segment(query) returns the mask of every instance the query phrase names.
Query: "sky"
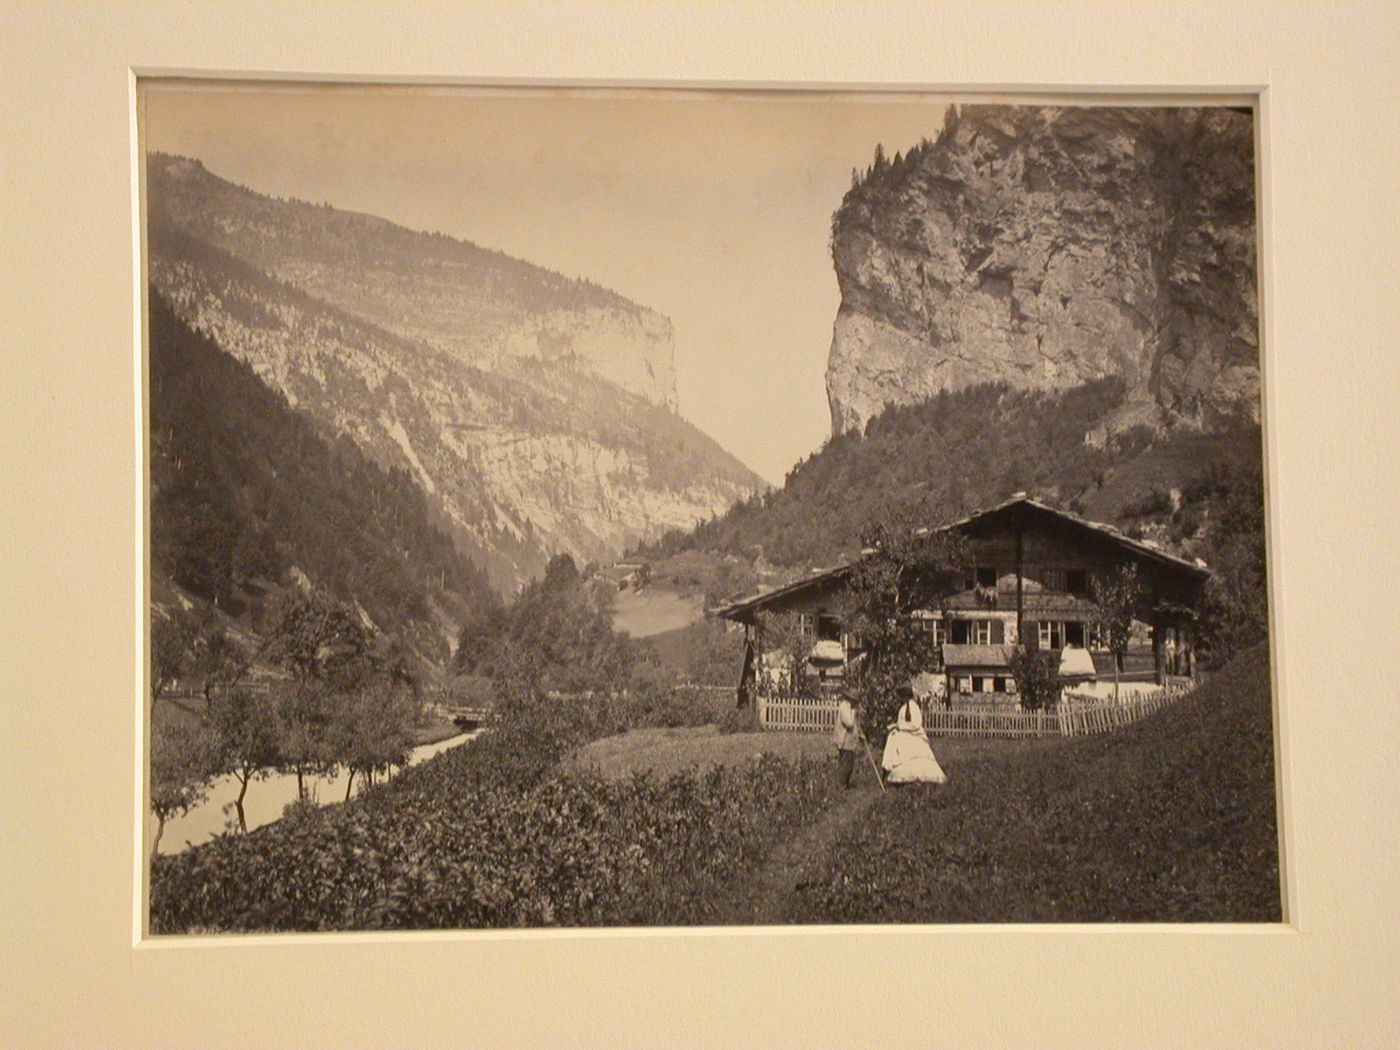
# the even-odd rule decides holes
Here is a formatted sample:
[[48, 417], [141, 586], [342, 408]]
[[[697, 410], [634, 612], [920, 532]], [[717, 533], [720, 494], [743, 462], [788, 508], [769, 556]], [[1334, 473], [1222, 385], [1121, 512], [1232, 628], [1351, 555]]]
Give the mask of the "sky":
[[849, 186], [852, 168], [869, 166], [877, 142], [891, 155], [938, 134], [950, 99], [941, 96], [852, 93], [339, 86], [201, 85], [155, 82], [145, 92], [142, 131], [147, 148], [197, 157], [215, 174], [261, 191], [378, 215], [411, 228], [443, 232], [571, 276], [587, 278], [668, 316], [674, 323], [679, 411], [766, 479], [775, 482], [831, 434], [824, 376], [840, 296], [828, 249], [831, 216]]

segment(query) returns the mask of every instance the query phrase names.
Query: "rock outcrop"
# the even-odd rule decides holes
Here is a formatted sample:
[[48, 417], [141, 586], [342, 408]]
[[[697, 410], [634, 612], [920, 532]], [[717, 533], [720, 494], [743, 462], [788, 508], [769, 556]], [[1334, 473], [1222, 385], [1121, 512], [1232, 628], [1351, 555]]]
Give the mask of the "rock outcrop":
[[826, 376], [834, 432], [858, 428], [883, 407], [989, 380], [1036, 388], [1063, 388], [1114, 374], [1125, 379], [1129, 395], [1111, 425], [1212, 428], [1223, 419], [1260, 414], [1253, 125], [1249, 112], [1220, 108], [1171, 108], [969, 106], [950, 110], [942, 133], [901, 157], [878, 161], [851, 189], [833, 219], [832, 251], [842, 296]]

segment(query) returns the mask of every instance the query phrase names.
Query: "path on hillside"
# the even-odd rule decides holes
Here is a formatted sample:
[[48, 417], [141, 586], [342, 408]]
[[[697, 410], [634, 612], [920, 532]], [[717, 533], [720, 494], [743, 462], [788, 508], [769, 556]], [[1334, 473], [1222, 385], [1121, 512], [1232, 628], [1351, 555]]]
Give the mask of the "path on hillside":
[[774, 925], [783, 923], [786, 904], [801, 883], [811, 876], [828, 848], [859, 820], [881, 796], [879, 785], [870, 784], [848, 790], [812, 823], [803, 828], [792, 838], [776, 847], [754, 877], [737, 888], [715, 920], [716, 925]]

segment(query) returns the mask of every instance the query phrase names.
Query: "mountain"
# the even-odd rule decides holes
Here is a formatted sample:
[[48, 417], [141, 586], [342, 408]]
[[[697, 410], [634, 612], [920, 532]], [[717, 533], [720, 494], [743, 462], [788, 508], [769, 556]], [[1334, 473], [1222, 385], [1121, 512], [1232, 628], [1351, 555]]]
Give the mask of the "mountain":
[[493, 607], [497, 599], [483, 575], [457, 552], [451, 539], [433, 524], [421, 490], [406, 470], [382, 468], [368, 460], [348, 438], [329, 439], [243, 364], [179, 320], [157, 292], [150, 303], [151, 543], [153, 575], [158, 584], [170, 583], [234, 616], [242, 613], [249, 597], [266, 590], [259, 582], [304, 578], [358, 607], [378, 628], [398, 635], [422, 655], [440, 664], [458, 623], [468, 611]]
[[856, 178], [833, 218], [832, 250], [841, 296], [826, 382], [835, 433], [860, 428], [882, 408], [989, 381], [1036, 389], [1064, 389], [1113, 375], [1125, 380], [1125, 397], [1105, 424], [1105, 433], [1141, 424], [1159, 430], [1186, 428], [1208, 432], [1241, 417], [1258, 422], [1260, 400], [1252, 114], [1225, 108], [1169, 108], [965, 106], [951, 109], [938, 138], [888, 160], [878, 150], [874, 165]]
[[414, 232], [372, 216], [262, 195], [218, 178], [194, 160], [152, 153], [147, 168], [150, 279], [178, 316], [244, 363], [328, 434], [348, 437], [375, 462], [411, 472], [436, 519], [501, 592], [511, 592], [561, 551], [581, 562], [610, 559], [632, 544], [711, 516], [764, 485], [758, 477], [676, 413], [671, 333], [669, 321], [608, 291], [439, 234]]

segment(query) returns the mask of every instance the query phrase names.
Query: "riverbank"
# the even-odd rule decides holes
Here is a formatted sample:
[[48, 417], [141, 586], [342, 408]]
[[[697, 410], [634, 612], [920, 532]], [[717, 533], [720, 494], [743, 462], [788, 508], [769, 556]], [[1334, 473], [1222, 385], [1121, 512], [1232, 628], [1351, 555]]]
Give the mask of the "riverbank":
[[[159, 852], [164, 855], [178, 853], [236, 828], [237, 820], [233, 807], [240, 785], [232, 775], [224, 775], [214, 781], [204, 802], [183, 816], [168, 821], [160, 841]], [[244, 802], [249, 831], [280, 819], [286, 806], [297, 799], [297, 779], [293, 774], [274, 774], [250, 783]], [[476, 738], [482, 730], [464, 733], [454, 725], [447, 723], [452, 735], [439, 735], [416, 746], [411, 753], [408, 765], [413, 765]], [[308, 777], [306, 784], [309, 798], [323, 805], [341, 802], [347, 798], [348, 775], [342, 772], [333, 777]], [[357, 796], [367, 785], [357, 776], [349, 797]], [[154, 817], [148, 817], [148, 837], [154, 837]]]

